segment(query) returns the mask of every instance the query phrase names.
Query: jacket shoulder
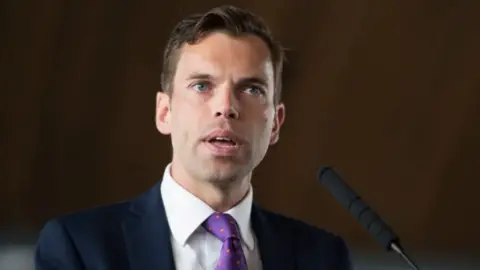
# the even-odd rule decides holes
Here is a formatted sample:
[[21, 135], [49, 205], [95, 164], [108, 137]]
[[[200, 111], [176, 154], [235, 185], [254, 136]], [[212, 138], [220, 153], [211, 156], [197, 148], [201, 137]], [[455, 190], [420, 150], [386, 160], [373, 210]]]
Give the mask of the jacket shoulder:
[[60, 234], [67, 238], [75, 246], [80, 248], [95, 242], [99, 239], [117, 241], [116, 238], [122, 233], [121, 229], [121, 225], [123, 218], [131, 203], [130, 201], [126, 201], [113, 204], [93, 207], [88, 209], [70, 213], [53, 218], [46, 222], [40, 233], [39, 242], [45, 242], [56, 241], [55, 235], [59, 236]]
[[319, 227], [296, 218], [290, 217], [285, 215], [270, 211], [262, 209], [263, 213], [271, 223], [283, 230], [287, 230], [296, 236], [300, 237], [304, 237], [311, 238], [325, 242], [337, 241], [343, 238], [331, 232]]
[[121, 230], [120, 221], [124, 211], [128, 210], [129, 202], [123, 202], [104, 206], [100, 206], [85, 210], [71, 213], [48, 220], [45, 224], [40, 232], [37, 242], [35, 253], [35, 264], [37, 269], [83, 269], [84, 265], [84, 259], [89, 258], [100, 257], [112, 247], [122, 246], [118, 243]]
[[49, 221], [55, 221], [60, 223], [68, 227], [72, 227], [79, 226], [83, 227], [91, 225], [97, 226], [99, 227], [111, 224], [118, 224], [118, 222], [128, 210], [131, 204], [130, 200], [113, 204], [98, 206], [87, 209], [66, 214], [55, 218]]
[[306, 269], [310, 265], [322, 265], [326, 264], [332, 269], [350, 270], [352, 267], [350, 252], [345, 240], [341, 237], [327, 230], [308, 223], [299, 219], [294, 218], [270, 211], [262, 210], [263, 214], [282, 235], [288, 235], [294, 246], [298, 264]]

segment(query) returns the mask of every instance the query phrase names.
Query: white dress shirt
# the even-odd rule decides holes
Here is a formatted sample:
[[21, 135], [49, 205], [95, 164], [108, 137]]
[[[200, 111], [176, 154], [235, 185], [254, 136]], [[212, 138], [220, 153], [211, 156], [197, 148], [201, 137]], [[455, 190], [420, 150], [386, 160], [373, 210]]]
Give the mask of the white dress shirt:
[[[212, 270], [219, 257], [223, 242], [204, 229], [201, 225], [209, 216], [215, 212], [210, 206], [189, 192], [173, 180], [170, 171], [171, 164], [169, 164], [165, 170], [161, 186], [161, 193], [171, 233], [171, 241], [176, 270]], [[249, 270], [261, 270], [261, 263], [259, 251], [256, 245], [256, 240], [250, 222], [250, 216], [253, 197], [253, 191], [251, 185], [247, 196], [238, 204], [233, 208], [227, 211], [237, 222], [240, 229], [242, 248], [244, 252]]]

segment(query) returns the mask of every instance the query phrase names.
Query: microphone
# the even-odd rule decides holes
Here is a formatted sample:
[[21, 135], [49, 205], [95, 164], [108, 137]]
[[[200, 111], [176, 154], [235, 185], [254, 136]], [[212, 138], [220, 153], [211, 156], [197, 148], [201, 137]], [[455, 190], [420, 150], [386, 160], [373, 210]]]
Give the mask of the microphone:
[[361, 198], [331, 167], [322, 167], [318, 173], [318, 181], [330, 191], [330, 192], [361, 224], [387, 251], [394, 251], [400, 255], [414, 270], [419, 270], [418, 266], [407, 256], [400, 244], [399, 238], [393, 231], [379, 216], [375, 211], [370, 208], [367, 204], [363, 202]]

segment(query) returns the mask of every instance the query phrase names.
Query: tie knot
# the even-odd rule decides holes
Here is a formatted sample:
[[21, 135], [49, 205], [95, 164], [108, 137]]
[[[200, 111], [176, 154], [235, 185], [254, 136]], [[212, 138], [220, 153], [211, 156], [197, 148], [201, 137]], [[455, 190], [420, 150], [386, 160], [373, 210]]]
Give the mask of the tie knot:
[[214, 213], [206, 219], [207, 220], [203, 223], [203, 227], [215, 236], [221, 240], [224, 241], [229, 238], [235, 238], [240, 239], [239, 232], [236, 221], [231, 215], [223, 213]]

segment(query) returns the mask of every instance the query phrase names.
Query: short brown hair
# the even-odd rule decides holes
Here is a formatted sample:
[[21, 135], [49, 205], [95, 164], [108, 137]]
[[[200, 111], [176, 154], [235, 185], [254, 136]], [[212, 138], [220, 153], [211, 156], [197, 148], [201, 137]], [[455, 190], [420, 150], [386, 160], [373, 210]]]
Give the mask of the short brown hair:
[[272, 33], [261, 18], [247, 10], [229, 5], [225, 5], [216, 7], [203, 14], [194, 14], [180, 21], [173, 29], [164, 51], [163, 66], [163, 70], [161, 76], [161, 82], [163, 90], [170, 96], [173, 88], [172, 86], [178, 60], [178, 51], [185, 43], [190, 44], [195, 44], [211, 32], [222, 31], [234, 36], [238, 36], [251, 34], [260, 37], [267, 45], [269, 49], [273, 64], [274, 72], [274, 100], [276, 105], [281, 101], [282, 79], [281, 81], [284, 57], [284, 51], [281, 45], [274, 40]]

